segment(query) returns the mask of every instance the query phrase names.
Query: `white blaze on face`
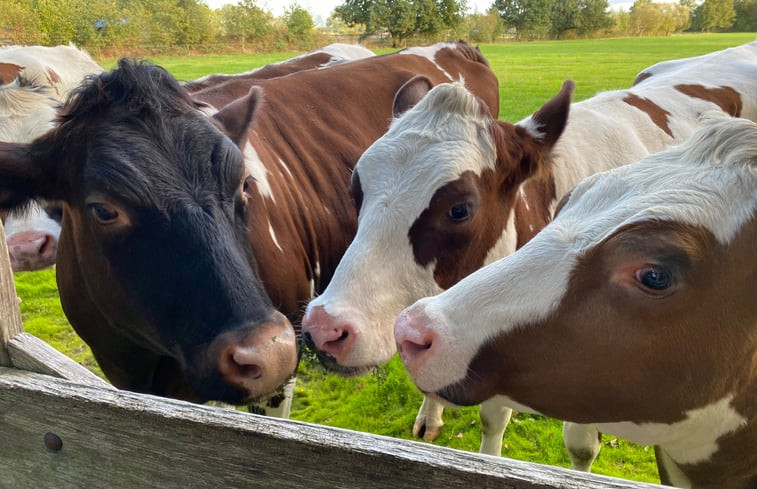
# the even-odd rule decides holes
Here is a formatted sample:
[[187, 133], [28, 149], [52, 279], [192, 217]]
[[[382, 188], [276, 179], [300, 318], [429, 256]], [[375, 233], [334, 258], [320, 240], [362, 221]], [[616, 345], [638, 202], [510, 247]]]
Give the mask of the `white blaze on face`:
[[415, 107], [393, 122], [388, 132], [364, 153], [356, 167], [363, 194], [363, 202], [359, 213], [357, 234], [342, 258], [327, 289], [309, 304], [308, 311], [322, 305], [330, 316], [349, 319], [357, 329], [357, 340], [348, 360], [339, 363], [345, 366], [361, 366], [386, 363], [396, 351], [392, 322], [400, 311], [415, 300], [441, 291], [434, 278], [435, 262], [423, 267], [416, 263], [408, 234], [413, 223], [427, 207], [436, 190], [445, 184], [458, 179], [463, 172], [471, 171], [477, 174], [494, 165], [495, 155], [487, 120], [481, 113], [477, 99], [459, 83], [438, 85]]
[[[556, 309], [564, 296], [576, 260], [588, 250], [626, 225], [646, 221], [672, 221], [707, 228], [721, 244], [728, 244], [747, 220], [757, 212], [757, 125], [750, 121], [715, 115], [702, 122], [703, 127], [684, 145], [647, 157], [640, 162], [590, 177], [579, 184], [555, 220], [517, 252], [474, 273], [440, 295], [420, 301], [402, 313], [406, 317], [427, 316], [430, 325], [437, 333], [433, 353], [413, 375], [422, 390], [435, 391], [466, 378], [468, 366], [482, 344], [491, 338], [518, 327], [532, 327]], [[401, 315], [396, 328], [408, 327]]]

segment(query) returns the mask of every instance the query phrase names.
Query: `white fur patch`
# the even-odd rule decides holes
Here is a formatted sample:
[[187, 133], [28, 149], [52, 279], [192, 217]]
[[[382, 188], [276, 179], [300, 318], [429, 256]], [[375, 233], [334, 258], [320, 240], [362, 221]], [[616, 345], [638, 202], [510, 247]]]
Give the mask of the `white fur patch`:
[[409, 54], [424, 57], [430, 60], [438, 70], [446, 76], [450, 81], [454, 81], [456, 79], [441, 66], [436, 61], [436, 54], [442, 49], [448, 48], [453, 49], [457, 49], [457, 45], [454, 43], [438, 43], [431, 46], [420, 47], [416, 46], [404, 49], [398, 54]]
[[252, 145], [253, 144], [247, 143], [244, 145], [243, 154], [246, 169], [254, 179], [260, 195], [271, 200], [275, 203], [275, 198], [273, 194], [272, 189], [268, 180], [268, 170], [265, 166]]
[[598, 425], [599, 431], [615, 434], [634, 442], [647, 445], [658, 445], [678, 464], [698, 464], [711, 458], [718, 450], [718, 439], [747, 425], [748, 420], [737, 412], [731, 405], [734, 395], [729, 395], [709, 405], [687, 411], [685, 419], [670, 425], [659, 423], [603, 423]]

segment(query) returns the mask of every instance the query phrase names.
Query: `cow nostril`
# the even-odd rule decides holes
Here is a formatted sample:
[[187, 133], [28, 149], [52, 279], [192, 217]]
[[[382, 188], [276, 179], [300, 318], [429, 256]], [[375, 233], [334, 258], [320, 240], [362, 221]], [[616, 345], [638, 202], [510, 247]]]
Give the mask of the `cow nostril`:
[[228, 364], [235, 370], [237, 375], [242, 378], [257, 380], [263, 377], [263, 370], [261, 366], [257, 364], [246, 349], [237, 349], [229, 354]]
[[45, 235], [44, 240], [41, 245], [39, 249], [40, 254], [53, 253], [55, 252], [56, 245], [55, 240], [51, 235]]
[[261, 367], [257, 365], [239, 365], [239, 370], [242, 377], [257, 380], [263, 377], [263, 371]]
[[408, 357], [412, 357], [421, 355], [432, 347], [432, 343], [429, 339], [428, 341], [416, 342], [408, 340], [403, 340], [398, 345], [398, 350], [403, 358]]
[[334, 346], [344, 342], [349, 336], [347, 329], [345, 329], [341, 330], [341, 334], [339, 334], [339, 330], [335, 329], [334, 331], [339, 335], [338, 337], [332, 340], [326, 341], [324, 346], [329, 345], [330, 345]]

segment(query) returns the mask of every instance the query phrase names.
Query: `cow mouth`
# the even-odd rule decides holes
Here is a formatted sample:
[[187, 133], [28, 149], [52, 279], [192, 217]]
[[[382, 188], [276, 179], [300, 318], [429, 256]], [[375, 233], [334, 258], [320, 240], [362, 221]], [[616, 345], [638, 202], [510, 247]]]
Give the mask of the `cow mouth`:
[[339, 364], [333, 356], [317, 348], [314, 344], [309, 334], [305, 334], [302, 339], [307, 349], [318, 361], [325, 369], [329, 371], [345, 377], [353, 377], [367, 374], [375, 370], [376, 366], [344, 366]]

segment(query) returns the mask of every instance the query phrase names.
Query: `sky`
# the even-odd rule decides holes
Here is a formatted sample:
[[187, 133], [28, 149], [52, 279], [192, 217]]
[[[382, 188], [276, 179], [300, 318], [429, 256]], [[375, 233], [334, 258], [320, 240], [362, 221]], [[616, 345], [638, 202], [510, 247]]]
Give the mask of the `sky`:
[[[282, 16], [286, 8], [296, 3], [310, 12], [316, 24], [323, 24], [335, 7], [345, 2], [343, 0], [259, 0], [255, 3], [265, 10], [272, 12], [275, 17]], [[492, 5], [493, 0], [468, 0], [469, 11], [483, 13]], [[613, 9], [622, 9], [627, 10], [633, 4], [633, 0], [609, 0], [610, 7]], [[236, 4], [239, 0], [204, 0], [213, 10], [227, 4]], [[676, 1], [674, 0], [663, 0], [666, 1]]]

